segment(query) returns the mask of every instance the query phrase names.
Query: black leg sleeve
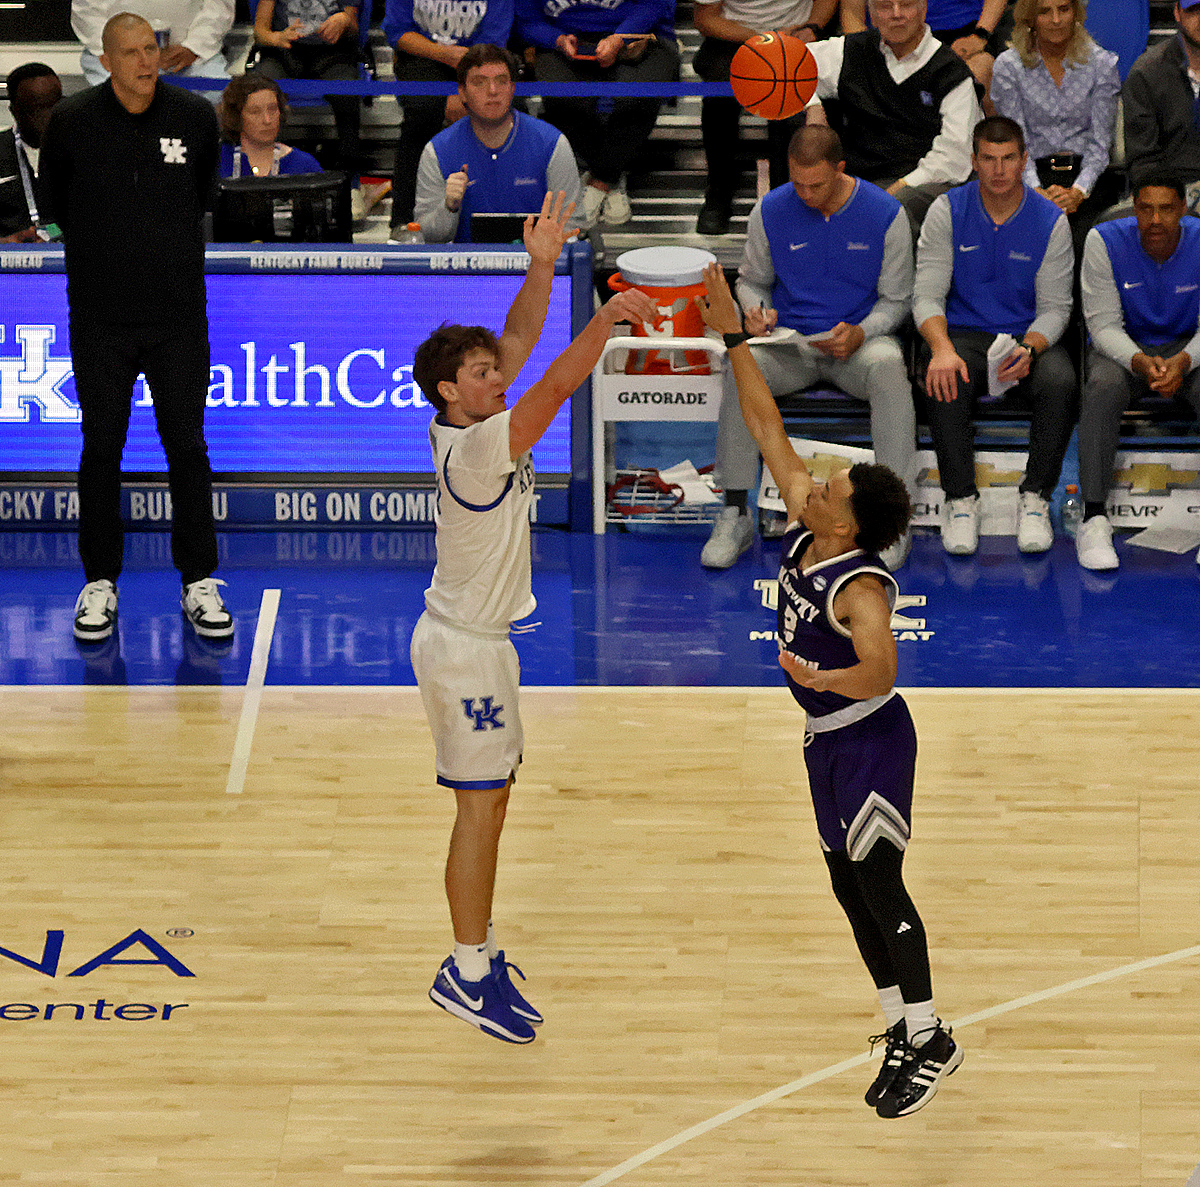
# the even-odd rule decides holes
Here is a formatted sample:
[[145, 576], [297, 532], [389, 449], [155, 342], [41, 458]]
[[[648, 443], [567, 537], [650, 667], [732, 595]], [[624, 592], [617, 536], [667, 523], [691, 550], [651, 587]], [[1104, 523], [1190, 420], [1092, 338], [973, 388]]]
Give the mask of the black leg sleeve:
[[829, 870], [833, 891], [849, 921], [861, 956], [876, 987], [883, 988], [899, 984], [898, 977], [887, 942], [862, 892], [854, 866], [846, 853], [825, 851], [823, 855]]
[[896, 979], [906, 1003], [924, 1002], [932, 998], [931, 976], [925, 928], [915, 906], [905, 887], [902, 876], [903, 853], [888, 841], [879, 839], [861, 861], [849, 862], [860, 893], [885, 944]]

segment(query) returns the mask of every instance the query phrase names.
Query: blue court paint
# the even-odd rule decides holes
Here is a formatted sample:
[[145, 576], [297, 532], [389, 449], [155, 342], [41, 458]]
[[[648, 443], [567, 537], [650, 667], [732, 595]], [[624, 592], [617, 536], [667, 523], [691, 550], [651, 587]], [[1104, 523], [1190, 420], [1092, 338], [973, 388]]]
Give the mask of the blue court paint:
[[[96, 648], [76, 644], [70, 632], [74, 601], [82, 582], [74, 533], [0, 532], [0, 685], [127, 683], [133, 685], [246, 684], [257, 609], [265, 587], [282, 590], [267, 685], [412, 685], [407, 645], [435, 559], [430, 531], [285, 531], [220, 533], [221, 576], [239, 627], [233, 641], [217, 645], [197, 639], [181, 619], [167, 533], [130, 533], [116, 639]], [[1021, 557], [1011, 538], [984, 538], [975, 558], [948, 558], [935, 533], [917, 532], [910, 562], [900, 571], [899, 684], [904, 687], [1200, 687], [1200, 571], [1192, 553], [1176, 556], [1118, 544], [1123, 567], [1111, 576], [1080, 571], [1069, 539], [1042, 557]], [[540, 530], [532, 536], [539, 628], [516, 639], [526, 685], [635, 685], [753, 687], [781, 685], [770, 600], [778, 563], [778, 542], [760, 542], [728, 572], [709, 573], [698, 565], [703, 535], [679, 530], [593, 535]]]

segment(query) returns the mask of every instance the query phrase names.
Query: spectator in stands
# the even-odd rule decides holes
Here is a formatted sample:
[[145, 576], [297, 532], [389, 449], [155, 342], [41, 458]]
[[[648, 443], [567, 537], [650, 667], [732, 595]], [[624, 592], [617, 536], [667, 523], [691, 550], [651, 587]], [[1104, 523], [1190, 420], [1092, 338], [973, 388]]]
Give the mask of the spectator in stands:
[[[892, 468], [912, 490], [915, 479], [915, 416], [912, 393], [900, 347], [892, 335], [907, 313], [913, 278], [912, 238], [908, 220], [896, 199], [875, 186], [848, 175], [841, 141], [830, 128], [814, 127], [797, 130], [789, 148], [790, 182], [767, 193], [751, 213], [738, 283], [746, 330], [756, 335], [792, 330], [784, 341], [750, 347], [773, 395], [783, 395], [822, 380], [869, 404], [876, 459]], [[727, 371], [718, 424], [716, 471], [727, 501], [700, 556], [705, 568], [728, 569], [753, 541], [754, 530], [746, 509], [748, 488], [758, 480], [758, 449], [741, 416], [731, 372]], [[910, 541], [907, 533], [882, 555], [892, 569], [904, 562]]]
[[867, 0], [874, 29], [813, 43], [810, 48], [819, 69], [818, 87], [808, 111], [809, 123], [824, 119], [820, 107], [823, 100], [838, 100], [830, 122], [840, 133], [847, 152], [847, 172], [885, 188], [902, 202], [916, 233], [933, 198], [967, 179], [971, 169], [971, 131], [980, 118], [973, 77], [960, 57], [936, 40], [925, 22], [926, 0]]
[[1200, 223], [1186, 215], [1185, 188], [1176, 174], [1152, 169], [1134, 180], [1134, 215], [1100, 223], [1088, 233], [1082, 268], [1082, 302], [1091, 343], [1079, 425], [1079, 466], [1085, 518], [1075, 537], [1079, 564], [1091, 570], [1110, 570], [1119, 567], [1105, 506], [1112, 480], [1122, 414], [1134, 397], [1154, 394], [1184, 398], [1200, 417]]
[[[834, 17], [837, 0], [736, 0], [697, 0], [693, 8], [695, 25], [704, 38], [692, 62], [697, 75], [706, 82], [728, 82], [732, 58], [743, 42], [756, 34], [771, 31], [784, 31], [807, 42], [815, 40]], [[705, 96], [701, 106], [701, 130], [707, 170], [706, 191], [696, 230], [702, 234], [725, 234], [729, 229], [734, 194], [740, 181], [741, 165], [737, 158], [741, 107], [734, 98]], [[788, 182], [788, 145], [800, 117], [792, 120], [771, 120], [767, 124], [771, 187], [777, 187]]]
[[[235, 0], [140, 0], [137, 15], [143, 16], [155, 31], [162, 47], [161, 71], [164, 75], [177, 74], [191, 77], [224, 78], [230, 73], [221, 47], [235, 20]], [[114, 0], [71, 0], [71, 22], [73, 30], [84, 46], [79, 63], [89, 85], [101, 84], [109, 74], [99, 59], [103, 52], [102, 32], [107, 20], [122, 9]]]
[[[929, 0], [926, 20], [936, 39], [948, 46], [967, 66], [985, 94], [989, 86], [994, 62], [1006, 45], [1010, 26], [1006, 16], [1006, 0]], [[866, 0], [840, 0], [842, 27], [846, 34], [866, 29]]]
[[[396, 81], [431, 82], [454, 82], [459, 61], [471, 46], [479, 44], [508, 45], [514, 18], [513, 0], [394, 0], [387, 0], [383, 28], [388, 41], [394, 48]], [[444, 96], [398, 96], [404, 115], [396, 148], [390, 225], [393, 231], [405, 227], [414, 217], [418, 166], [424, 146], [446, 124], [453, 123], [467, 113], [458, 95]]]
[[1078, 255], [1089, 227], [1116, 196], [1109, 187], [1095, 188], [1109, 163], [1120, 87], [1116, 55], [1096, 45], [1083, 26], [1086, 0], [1017, 0], [1014, 13], [1013, 46], [997, 58], [990, 93], [998, 114], [1010, 117], [1022, 128], [1030, 156], [1023, 176], [1026, 185], [1046, 196], [1069, 216]]
[[222, 177], [233, 178], [319, 172], [322, 168], [314, 156], [279, 142], [282, 125], [287, 113], [286, 99], [278, 83], [267, 77], [252, 72], [237, 76], [226, 87], [218, 107], [222, 138], [219, 172]]
[[[254, 35], [259, 51], [254, 71], [275, 80], [287, 78], [353, 82], [359, 80], [359, 44], [358, 5], [338, 0], [258, 0], [255, 10]], [[333, 111], [338, 137], [335, 167], [345, 171], [354, 181], [358, 181], [361, 109], [358, 95], [330, 95], [325, 97]], [[354, 215], [357, 220], [365, 215], [360, 188], [354, 189]]]
[[[680, 61], [674, 28], [675, 8], [674, 0], [607, 0], [602, 4], [581, 0], [517, 0], [516, 21], [519, 36], [534, 48], [534, 73], [537, 81], [564, 82], [662, 83], [678, 80]], [[616, 97], [610, 99], [547, 97], [544, 102], [545, 118], [565, 133], [576, 155], [588, 168], [582, 213], [585, 223], [625, 224], [632, 215], [626, 191], [626, 173], [653, 131], [663, 99]]]
[[422, 152], [417, 188], [416, 215], [427, 242], [471, 242], [470, 218], [477, 213], [527, 214], [540, 212], [546, 193], [563, 191], [576, 209], [566, 225], [578, 230], [582, 183], [567, 137], [549, 124], [513, 108], [514, 78], [520, 63], [509, 51], [490, 44], [472, 46], [457, 64], [459, 97], [468, 115], [432, 138]]
[[1138, 58], [1125, 80], [1123, 92], [1125, 162], [1131, 177], [1151, 167], [1164, 167], [1179, 175], [1187, 187], [1188, 206], [1195, 212], [1200, 196], [1200, 125], [1197, 120], [1197, 97], [1200, 75], [1200, 0], [1176, 4], [1174, 11], [1178, 36], [1161, 41]]
[[[931, 354], [926, 369], [927, 408], [944, 494], [941, 529], [944, 548], [952, 554], [970, 555], [978, 548], [979, 499], [975, 475], [972, 414], [976, 400], [989, 391], [989, 363], [998, 368], [995, 378], [1000, 385], [1014, 381], [1033, 406], [1027, 467], [1019, 492], [1018, 547], [1025, 553], [1045, 552], [1053, 542], [1048, 501], [1056, 485], [1073, 423], [1076, 375], [1066, 351], [1058, 344], [1072, 310], [1073, 255], [1067, 218], [1055, 204], [1022, 182], [1027, 156], [1020, 127], [1007, 117], [995, 116], [981, 121], [974, 133], [973, 165], [979, 178], [936, 199], [927, 216], [918, 244], [913, 316]], [[996, 338], [1010, 334], [1016, 342], [996, 361]]]
[[45, 202], [38, 173], [40, 150], [52, 110], [62, 97], [61, 82], [53, 69], [41, 63], [29, 63], [17, 67], [7, 77], [6, 89], [14, 122], [13, 127], [0, 133], [0, 243], [33, 242], [56, 237], [42, 216]]

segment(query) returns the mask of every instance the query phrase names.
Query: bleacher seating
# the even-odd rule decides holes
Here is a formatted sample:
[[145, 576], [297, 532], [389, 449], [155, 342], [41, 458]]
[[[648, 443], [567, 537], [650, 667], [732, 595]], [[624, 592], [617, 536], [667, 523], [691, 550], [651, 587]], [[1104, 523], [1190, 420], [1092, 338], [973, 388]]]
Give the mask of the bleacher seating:
[[[604, 254], [597, 269], [611, 272], [621, 251], [658, 244], [702, 246], [713, 252], [731, 276], [741, 258], [746, 219], [756, 198], [755, 177], [747, 172], [735, 201], [731, 234], [707, 237], [695, 233], [695, 221], [704, 193], [705, 165], [700, 136], [700, 98], [685, 97], [667, 103], [640, 162], [631, 173], [629, 189], [634, 215], [626, 226], [603, 229]], [[796, 392], [780, 401], [785, 418], [798, 435], [869, 445], [868, 405], [833, 391]], [[1196, 448], [1198, 430], [1188, 410], [1172, 400], [1147, 400], [1130, 409], [1123, 421], [1123, 445], [1156, 448], [1178, 444]], [[363, 110], [362, 145], [376, 175], [390, 178], [400, 119], [398, 104], [389, 96], [377, 100]], [[74, 41], [45, 41], [0, 45], [0, 77], [19, 63], [37, 58], [53, 66], [61, 75], [68, 94], [84, 86], [78, 63], [79, 47]], [[1023, 449], [1029, 412], [1004, 399], [978, 408], [979, 443], [1002, 449]], [[332, 115], [325, 105], [296, 106], [288, 133], [288, 141], [310, 150], [334, 135]], [[690, 64], [701, 39], [692, 22], [691, 0], [680, 0], [677, 21], [685, 81], [697, 79]], [[249, 0], [238, 0], [238, 21], [226, 46], [229, 61], [243, 63], [252, 42]], [[378, 25], [383, 13], [379, 3], [367, 43], [381, 81], [392, 79], [392, 53]], [[1173, 34], [1173, 4], [1151, 0], [1151, 42]], [[385, 201], [355, 238], [362, 242], [384, 241], [388, 234], [388, 205]], [[748, 117], [743, 124], [743, 150], [753, 152], [754, 143], [765, 140], [765, 122]], [[915, 395], [921, 432], [927, 443], [919, 395]]]

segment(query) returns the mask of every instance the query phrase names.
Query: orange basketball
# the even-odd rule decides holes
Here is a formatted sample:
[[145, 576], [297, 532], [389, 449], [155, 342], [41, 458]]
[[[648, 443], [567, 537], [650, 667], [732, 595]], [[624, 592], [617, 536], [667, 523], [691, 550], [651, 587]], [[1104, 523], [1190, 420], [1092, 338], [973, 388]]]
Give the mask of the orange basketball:
[[788, 118], [797, 114], [807, 105], [816, 89], [818, 74], [815, 61], [803, 41], [786, 33], [770, 32], [756, 35], [742, 44], [732, 58], [730, 80], [735, 99], [750, 113], [771, 120]]

